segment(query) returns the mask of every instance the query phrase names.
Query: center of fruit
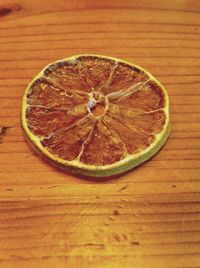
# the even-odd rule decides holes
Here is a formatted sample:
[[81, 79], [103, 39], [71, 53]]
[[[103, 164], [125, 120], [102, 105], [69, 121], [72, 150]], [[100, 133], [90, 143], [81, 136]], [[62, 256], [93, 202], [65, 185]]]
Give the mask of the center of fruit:
[[89, 101], [87, 105], [88, 109], [89, 112], [96, 117], [102, 116], [106, 111], [106, 99], [104, 95], [103, 95], [99, 92], [92, 92], [90, 95]]

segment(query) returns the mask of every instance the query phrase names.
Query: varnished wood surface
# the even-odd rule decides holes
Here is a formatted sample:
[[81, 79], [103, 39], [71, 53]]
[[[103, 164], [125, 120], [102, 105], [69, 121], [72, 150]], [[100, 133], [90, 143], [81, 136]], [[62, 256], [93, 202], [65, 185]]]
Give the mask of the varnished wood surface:
[[[155, 1], [147, 0], [135, 1], [78, 1], [46, 0], [42, 1], [16, 0], [0, 0], [0, 127], [11, 127], [7, 129], [0, 128], [2, 135], [0, 146], [0, 268], [34, 268], [39, 266], [43, 268], [86, 267], [108, 268], [157, 267], [200, 267], [200, 90], [200, 1], [196, 0]], [[146, 68], [166, 86], [170, 97], [171, 135], [165, 147], [152, 159], [136, 169], [118, 178], [103, 182], [89, 181], [61, 172], [47, 164], [34, 154], [25, 141], [20, 125], [21, 98], [28, 83], [47, 63], [78, 53], [97, 53], [122, 58]]]

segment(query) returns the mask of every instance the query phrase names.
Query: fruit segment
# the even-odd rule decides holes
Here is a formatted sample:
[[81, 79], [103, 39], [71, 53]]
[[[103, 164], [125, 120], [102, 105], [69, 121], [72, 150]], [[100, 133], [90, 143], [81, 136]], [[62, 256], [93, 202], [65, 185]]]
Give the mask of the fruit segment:
[[144, 132], [140, 129], [139, 129], [133, 124], [128, 124], [123, 122], [123, 118], [118, 118], [117, 116], [115, 117], [104, 117], [108, 125], [109, 123], [110, 129], [114, 129], [117, 132], [120, 139], [126, 147], [128, 154], [134, 154], [139, 152], [145, 149], [154, 141], [155, 137], [153, 134]]
[[75, 105], [79, 105], [87, 102], [88, 98], [88, 96], [86, 95], [82, 95], [78, 94], [74, 91], [70, 91], [66, 88], [57, 86], [51, 81], [46, 80], [43, 76], [35, 81], [33, 83], [31, 86], [27, 95], [27, 104], [32, 105], [41, 105], [50, 109], [51, 108], [63, 108], [68, 109], [75, 106]]
[[106, 165], [111, 164], [118, 161], [122, 159], [126, 156], [126, 148], [124, 144], [116, 133], [103, 122], [105, 121], [99, 121], [95, 126], [94, 130], [90, 139], [86, 145], [83, 152], [81, 159], [81, 161], [88, 164], [101, 165]]
[[35, 135], [43, 137], [44, 136], [49, 136], [53, 131], [64, 128], [74, 123], [85, 116], [87, 112], [86, 107], [86, 106], [81, 106], [76, 107], [76, 109], [66, 110], [58, 109], [60, 110], [49, 109], [41, 107], [36, 107], [38, 106], [28, 108], [27, 111], [27, 122], [30, 129]]
[[147, 75], [146, 75], [141, 71], [126, 64], [122, 63], [115, 63], [115, 64], [113, 68], [112, 77], [111, 77], [109, 85], [106, 87], [101, 89], [102, 92], [106, 95], [110, 93], [125, 89], [129, 88], [131, 86], [136, 84], [136, 83], [145, 81], [147, 79]]
[[58, 156], [63, 159], [68, 160], [73, 160], [78, 157], [79, 153], [80, 153], [85, 140], [87, 139], [90, 133], [93, 128], [94, 122], [93, 120], [87, 117], [85, 117], [72, 125], [68, 127], [62, 129], [62, 128], [56, 131], [51, 133], [50, 137], [43, 139], [41, 143], [48, 150], [53, 154]]
[[81, 65], [83, 70], [84, 70], [86, 78], [85, 79], [90, 87], [90, 89], [92, 89], [99, 90], [107, 85], [109, 81], [109, 77], [113, 76], [112, 75], [112, 71], [115, 65], [115, 61], [107, 59], [95, 57], [96, 56], [90, 56], [86, 57], [82, 56], [76, 61]]
[[148, 112], [140, 110], [128, 109], [126, 107], [122, 106], [121, 107], [117, 105], [110, 105], [110, 107], [108, 111], [108, 115], [112, 118], [114, 118], [122, 121], [127, 126], [131, 124], [138, 128], [139, 129], [144, 132], [155, 134], [159, 133], [163, 128], [165, 121], [165, 115], [163, 109], [153, 110], [149, 112]]
[[119, 104], [120, 105], [124, 105], [128, 110], [128, 108], [141, 109], [145, 111], [150, 111], [160, 109], [165, 107], [165, 101], [164, 94], [159, 86], [153, 81], [148, 81], [148, 83], [145, 83], [145, 86], [129, 95], [128, 97], [121, 98], [113, 101], [113, 103]]
[[26, 116], [28, 125], [30, 129], [35, 135], [42, 136], [48, 136], [51, 132], [61, 128], [66, 127], [74, 122], [79, 119], [85, 116], [87, 112], [87, 108], [86, 103], [88, 99], [87, 95], [83, 96], [77, 95], [60, 88], [53, 86], [53, 84], [43, 78], [40, 78], [33, 83], [27, 96], [27, 105]]

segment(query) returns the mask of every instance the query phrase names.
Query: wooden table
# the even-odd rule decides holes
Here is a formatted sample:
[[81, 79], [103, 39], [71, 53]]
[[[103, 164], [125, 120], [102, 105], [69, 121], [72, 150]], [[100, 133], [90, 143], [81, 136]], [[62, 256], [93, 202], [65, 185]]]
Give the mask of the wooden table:
[[[0, 145], [0, 268], [65, 268], [87, 268], [91, 267], [102, 268], [163, 267], [200, 267], [200, 105], [200, 14], [200, 1], [195, 0], [157, 1], [150, 0], [108, 1], [20, 0], [0, 0], [0, 126], [10, 129], [1, 128], [2, 143]], [[105, 181], [91, 181], [67, 174], [52, 167], [35, 155], [25, 142], [20, 124], [21, 98], [30, 79], [38, 73], [43, 66], [55, 60], [79, 53], [96, 53], [118, 57], [140, 65], [152, 72], [166, 87], [170, 96], [171, 112], [171, 135], [165, 147], [152, 159], [134, 170], [116, 179]]]

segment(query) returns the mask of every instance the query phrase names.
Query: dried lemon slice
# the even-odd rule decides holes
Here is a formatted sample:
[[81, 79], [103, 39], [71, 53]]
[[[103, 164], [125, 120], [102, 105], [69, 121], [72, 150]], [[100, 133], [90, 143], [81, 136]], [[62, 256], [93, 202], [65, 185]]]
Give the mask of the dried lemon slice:
[[151, 157], [160, 149], [167, 139], [169, 132], [169, 103], [168, 96], [164, 88], [150, 73], [138, 66], [115, 58], [97, 55], [78, 55], [55, 62], [45, 67], [28, 86], [23, 99], [22, 110], [22, 125], [28, 138], [37, 150], [39, 154], [52, 164], [58, 167], [85, 175], [99, 177], [119, 174], [140, 164]]

